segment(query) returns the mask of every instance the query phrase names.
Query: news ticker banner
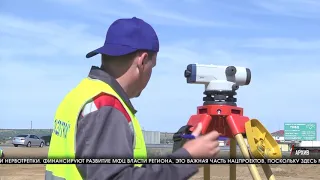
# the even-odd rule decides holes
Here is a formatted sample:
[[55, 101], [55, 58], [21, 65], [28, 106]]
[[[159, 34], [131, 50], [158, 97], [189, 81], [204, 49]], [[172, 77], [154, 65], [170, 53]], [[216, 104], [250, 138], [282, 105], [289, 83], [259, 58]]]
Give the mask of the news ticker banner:
[[316, 158], [310, 159], [311, 158], [305, 159], [300, 158], [296, 159], [162, 159], [164, 158], [158, 159], [33, 159], [24, 159], [18, 158], [20, 159], [0, 159], [0, 164], [320, 164], [320, 159], [314, 159]]

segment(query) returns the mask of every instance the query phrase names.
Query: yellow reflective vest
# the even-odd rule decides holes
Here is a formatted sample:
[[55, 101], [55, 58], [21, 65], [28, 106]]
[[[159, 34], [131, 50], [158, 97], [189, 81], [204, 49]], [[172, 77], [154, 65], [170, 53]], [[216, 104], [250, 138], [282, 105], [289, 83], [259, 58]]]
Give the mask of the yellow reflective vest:
[[[101, 93], [105, 93], [113, 96], [117, 98], [122, 104], [128, 113], [131, 119], [133, 125], [135, 142], [133, 152], [135, 158], [147, 158], [147, 152], [142, 131], [138, 121], [134, 114], [130, 110], [118, 94], [113, 90], [111, 86], [102, 81], [88, 78], [84, 78], [78, 86], [68, 93], [64, 99], [60, 104], [56, 112], [54, 120], [54, 125], [58, 124], [63, 126], [62, 132], [58, 133], [52, 132], [49, 150], [48, 154], [48, 158], [75, 158], [75, 142], [77, 123], [78, 118], [81, 111], [83, 107], [89, 100], [94, 98], [97, 95]], [[46, 180], [54, 180], [58, 179], [60, 180], [64, 179], [67, 180], [78, 180], [82, 179], [82, 178], [75, 164], [48, 164], [46, 167]], [[139, 167], [143, 164], [135, 164], [135, 166]]]
[[0, 158], [2, 158], [3, 151], [4, 150], [0, 149]]

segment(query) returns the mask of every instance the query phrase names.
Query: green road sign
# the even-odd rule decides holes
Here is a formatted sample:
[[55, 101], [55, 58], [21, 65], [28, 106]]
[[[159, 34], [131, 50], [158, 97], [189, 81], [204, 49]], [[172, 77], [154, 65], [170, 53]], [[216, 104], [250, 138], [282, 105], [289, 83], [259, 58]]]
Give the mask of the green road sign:
[[317, 124], [315, 123], [285, 123], [284, 126], [284, 139], [287, 140], [291, 140], [310, 141], [316, 141], [317, 137], [317, 133], [316, 128], [317, 130]]

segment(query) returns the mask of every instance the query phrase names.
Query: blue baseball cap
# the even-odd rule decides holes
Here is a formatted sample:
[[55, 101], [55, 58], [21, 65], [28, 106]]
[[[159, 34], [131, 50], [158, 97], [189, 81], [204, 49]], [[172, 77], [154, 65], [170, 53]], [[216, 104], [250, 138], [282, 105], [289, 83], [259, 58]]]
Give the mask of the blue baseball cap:
[[134, 17], [129, 19], [119, 19], [112, 23], [109, 28], [107, 32], [105, 42], [103, 46], [93, 51], [89, 52], [86, 56], [86, 58], [90, 58], [98, 54], [105, 54], [111, 56], [119, 56], [128, 54], [134, 52], [138, 50], [145, 50], [149, 51], [158, 52], [159, 50], [159, 41], [156, 33], [152, 26], [141, 19]]

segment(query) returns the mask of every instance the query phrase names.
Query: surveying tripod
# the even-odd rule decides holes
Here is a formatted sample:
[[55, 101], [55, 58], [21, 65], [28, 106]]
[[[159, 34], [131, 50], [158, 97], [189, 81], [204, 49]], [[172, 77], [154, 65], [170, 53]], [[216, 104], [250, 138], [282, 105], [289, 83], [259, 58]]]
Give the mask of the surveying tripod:
[[[222, 136], [230, 138], [230, 158], [236, 158], [237, 154], [237, 143], [244, 158], [249, 159], [249, 158], [262, 159], [277, 159], [282, 157], [280, 149], [277, 143], [271, 135], [261, 123], [256, 119], [251, 120], [247, 117], [243, 115], [243, 108], [237, 107], [235, 95], [238, 87], [234, 87], [232, 91], [225, 91], [207, 90], [203, 93], [207, 96], [203, 98], [204, 104], [201, 106], [197, 107], [197, 114], [191, 116], [186, 126], [181, 127], [177, 133], [175, 133], [173, 138], [174, 142], [174, 146], [173, 151], [174, 151], [183, 146], [183, 145], [187, 140], [180, 138], [182, 134], [191, 134], [192, 132], [201, 121], [202, 124], [202, 129], [201, 134], [203, 135], [215, 130]], [[248, 164], [249, 170], [254, 180], [261, 180], [261, 177], [255, 164]], [[263, 170], [268, 180], [275, 180], [274, 176], [269, 165], [270, 164], [262, 164]], [[229, 173], [230, 180], [236, 180], [236, 164], [230, 164]], [[204, 180], [210, 180], [210, 165], [204, 165]], [[244, 139], [245, 136], [247, 138], [249, 149]]]

